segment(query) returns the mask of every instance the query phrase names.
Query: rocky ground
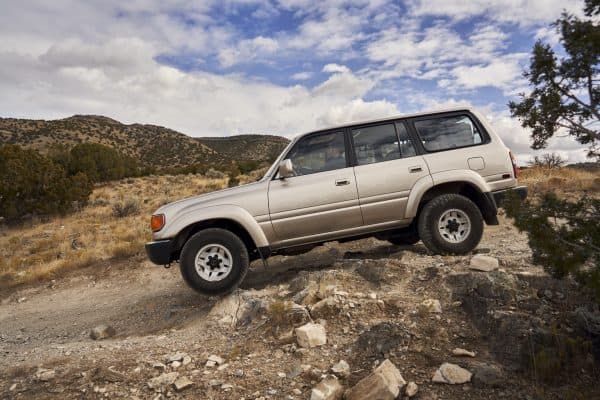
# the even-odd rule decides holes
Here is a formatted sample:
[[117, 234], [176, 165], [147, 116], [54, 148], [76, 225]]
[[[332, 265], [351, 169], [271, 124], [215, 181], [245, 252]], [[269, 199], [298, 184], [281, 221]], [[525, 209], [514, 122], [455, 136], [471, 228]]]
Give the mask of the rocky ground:
[[503, 219], [500, 226], [487, 227], [483, 241], [473, 256], [432, 256], [422, 245], [396, 246], [375, 239], [329, 244], [300, 256], [271, 258], [267, 268], [257, 261], [240, 289], [225, 298], [199, 296], [183, 284], [177, 268], [165, 269], [153, 266], [140, 255], [124, 261], [102, 263], [71, 273], [57, 281], [2, 294], [0, 310], [0, 398], [124, 398], [137, 399], [186, 398], [217, 399], [391, 399], [410, 396], [419, 399], [600, 399], [600, 374], [598, 370], [600, 324], [599, 309], [570, 281], [555, 281], [531, 264], [531, 253], [525, 238]]

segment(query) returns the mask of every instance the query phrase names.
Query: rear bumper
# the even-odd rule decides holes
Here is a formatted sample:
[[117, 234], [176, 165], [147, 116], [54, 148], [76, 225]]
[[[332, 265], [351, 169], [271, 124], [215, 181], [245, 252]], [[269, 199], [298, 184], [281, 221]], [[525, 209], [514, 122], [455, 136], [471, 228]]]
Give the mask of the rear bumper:
[[160, 265], [165, 265], [170, 263], [174, 260], [172, 259], [173, 247], [173, 240], [161, 240], [157, 241], [149, 242], [145, 244], [145, 249], [149, 259], [155, 264]]
[[510, 192], [516, 194], [518, 198], [522, 201], [526, 199], [528, 194], [528, 190], [526, 186], [518, 186], [513, 188], [492, 192], [495, 201], [497, 206], [500, 207]]

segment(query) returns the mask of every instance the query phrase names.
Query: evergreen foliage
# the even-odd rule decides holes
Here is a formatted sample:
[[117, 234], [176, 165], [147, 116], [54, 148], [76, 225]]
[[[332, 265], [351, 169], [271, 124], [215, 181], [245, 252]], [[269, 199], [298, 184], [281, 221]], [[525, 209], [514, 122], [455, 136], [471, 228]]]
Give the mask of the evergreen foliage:
[[555, 51], [550, 45], [538, 40], [533, 48], [529, 68], [523, 72], [533, 90], [528, 94], [520, 94], [521, 102], [510, 102], [509, 106], [512, 116], [520, 119], [522, 126], [532, 129], [533, 149], [545, 148], [548, 140], [561, 128], [581, 143], [589, 146], [589, 156], [600, 157], [598, 146], [600, 139], [600, 88], [599, 84], [600, 76], [599, 62], [600, 58], [600, 25], [597, 16], [600, 12], [600, 2], [596, 0], [585, 0], [585, 18], [579, 18], [564, 12], [554, 25], [561, 38], [560, 42], [565, 56], [559, 59]]
[[[533, 47], [530, 65], [524, 74], [532, 88], [531, 94], [521, 94], [521, 102], [509, 102], [510, 114], [519, 118], [523, 127], [532, 129], [533, 149], [544, 148], [548, 140], [561, 129], [589, 148], [588, 156], [600, 158], [598, 146], [600, 140], [600, 89], [599, 85], [600, 29], [597, 16], [600, 12], [600, 0], [585, 0], [585, 18], [579, 18], [564, 12], [554, 25], [560, 35], [565, 57], [559, 59], [551, 46], [539, 40]], [[518, 229], [527, 233], [534, 261], [542, 265], [551, 275], [561, 279], [570, 275], [584, 285], [592, 289], [600, 301], [600, 199], [588, 197], [573, 201], [560, 199], [553, 193], [547, 193], [536, 203], [528, 201], [521, 205], [514, 198], [505, 205], [508, 215], [513, 218]], [[562, 160], [548, 158], [547, 162], [560, 165]]]
[[33, 150], [23, 149], [16, 145], [2, 145], [0, 149], [0, 215], [9, 221], [14, 220], [27, 214], [45, 215], [59, 213], [64, 213], [73, 209], [77, 204], [86, 202], [92, 191], [92, 185], [85, 173], [79, 172], [73, 175], [68, 175], [64, 168], [59, 164]]
[[576, 201], [569, 201], [559, 198], [553, 193], [546, 193], [536, 205], [528, 201], [522, 204], [514, 197], [505, 206], [508, 217], [514, 218], [515, 225], [519, 230], [527, 232], [531, 249], [533, 253], [533, 261], [543, 266], [548, 273], [557, 278], [563, 278], [570, 274], [578, 281], [592, 289], [600, 301], [600, 199], [585, 197]]

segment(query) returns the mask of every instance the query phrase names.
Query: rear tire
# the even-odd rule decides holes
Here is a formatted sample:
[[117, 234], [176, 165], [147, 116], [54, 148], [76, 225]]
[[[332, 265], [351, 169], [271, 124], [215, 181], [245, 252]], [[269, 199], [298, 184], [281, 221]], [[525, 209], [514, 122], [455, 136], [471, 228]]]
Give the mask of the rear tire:
[[480, 241], [483, 233], [483, 219], [480, 209], [469, 199], [459, 194], [445, 194], [434, 198], [423, 207], [418, 219], [418, 230], [420, 238], [428, 249], [436, 254], [466, 254], [476, 248]]
[[248, 271], [249, 259], [247, 248], [240, 238], [228, 230], [217, 228], [210, 228], [198, 232], [188, 239], [181, 252], [180, 261], [180, 271], [185, 282], [197, 292], [207, 295], [214, 295], [225, 294], [232, 291], [242, 282]]

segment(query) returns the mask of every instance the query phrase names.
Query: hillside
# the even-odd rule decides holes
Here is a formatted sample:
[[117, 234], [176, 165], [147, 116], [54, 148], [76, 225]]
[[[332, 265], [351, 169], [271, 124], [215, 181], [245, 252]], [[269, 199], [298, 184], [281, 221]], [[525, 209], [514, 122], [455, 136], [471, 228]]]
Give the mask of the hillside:
[[198, 138], [198, 141], [216, 151], [227, 159], [251, 160], [258, 161], [271, 161], [276, 158], [284, 147], [289, 143], [288, 139], [279, 136], [267, 135], [239, 135], [228, 137], [206, 137]]
[[103, 144], [113, 147], [122, 153], [135, 158], [143, 164], [161, 169], [197, 164], [217, 167], [228, 164], [233, 160], [241, 160], [268, 161], [286, 145], [288, 140], [282, 137], [262, 135], [248, 135], [218, 138], [194, 138], [173, 130], [161, 126], [136, 124], [127, 125], [103, 116], [87, 116], [77, 115], [68, 118], [57, 120], [34, 120], [7, 118], [0, 118], [0, 143], [13, 143], [45, 152], [54, 145], [72, 146], [79, 143], [89, 142]]

